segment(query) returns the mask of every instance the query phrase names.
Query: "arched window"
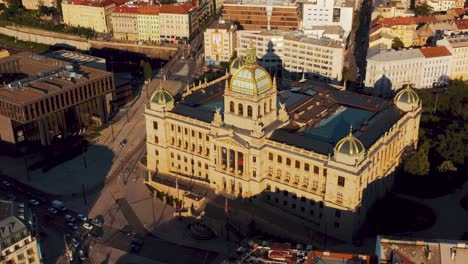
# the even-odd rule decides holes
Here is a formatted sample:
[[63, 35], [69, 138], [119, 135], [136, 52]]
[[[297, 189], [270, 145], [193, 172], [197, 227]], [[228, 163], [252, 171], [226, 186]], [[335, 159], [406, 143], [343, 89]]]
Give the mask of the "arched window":
[[272, 105], [272, 99], [270, 99], [269, 104], [269, 111], [272, 111], [273, 110]]
[[233, 113], [234, 113], [235, 109], [234, 111], [235, 106], [234, 108], [234, 102], [232, 101], [229, 103], [230, 107], [230, 112]]
[[238, 106], [238, 114], [242, 116], [243, 114], [243, 105], [239, 103]]
[[252, 106], [249, 105], [247, 108], [247, 113], [248, 117], [252, 117], [253, 113], [252, 114], [253, 111]]
[[264, 114], [268, 113], [267, 108], [267, 104], [265, 101], [264, 106]]

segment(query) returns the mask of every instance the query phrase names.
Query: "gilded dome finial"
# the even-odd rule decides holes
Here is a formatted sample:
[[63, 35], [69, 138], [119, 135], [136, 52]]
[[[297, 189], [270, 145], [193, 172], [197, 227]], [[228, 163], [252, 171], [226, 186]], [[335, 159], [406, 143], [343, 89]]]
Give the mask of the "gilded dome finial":
[[352, 131], [353, 127], [352, 124], [350, 124], [350, 128], [349, 135], [352, 136]]
[[255, 46], [251, 43], [250, 43], [246, 50], [246, 53], [245, 62], [247, 66], [253, 66], [257, 64], [256, 51], [256, 50]]

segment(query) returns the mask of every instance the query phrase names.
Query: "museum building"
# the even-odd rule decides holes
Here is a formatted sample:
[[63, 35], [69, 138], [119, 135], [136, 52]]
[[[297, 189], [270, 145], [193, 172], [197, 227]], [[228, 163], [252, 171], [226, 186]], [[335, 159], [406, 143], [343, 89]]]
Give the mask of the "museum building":
[[349, 242], [362, 227], [369, 207], [390, 190], [394, 180], [394, 172], [406, 151], [416, 148], [421, 111], [421, 101], [409, 85], [398, 93], [393, 101], [334, 89], [323, 84], [312, 85], [312, 82], [295, 83], [279, 91], [276, 79], [271, 77], [266, 70], [257, 64], [256, 48], [251, 44], [247, 49], [243, 65], [213, 82], [202, 84], [185, 92], [181, 100], [175, 101], [172, 95], [160, 85], [152, 95], [145, 111], [147, 136], [148, 169], [156, 174], [189, 179], [207, 186], [220, 196], [225, 196], [231, 199], [251, 198], [254, 204], [277, 208], [314, 223], [316, 230]]

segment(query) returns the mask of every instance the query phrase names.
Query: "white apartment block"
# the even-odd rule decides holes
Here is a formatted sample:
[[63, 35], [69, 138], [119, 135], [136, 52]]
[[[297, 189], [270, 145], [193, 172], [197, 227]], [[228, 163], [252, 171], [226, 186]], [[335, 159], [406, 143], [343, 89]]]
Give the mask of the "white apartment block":
[[263, 67], [271, 74], [275, 74], [285, 79], [300, 80], [304, 74], [307, 79], [312, 79], [332, 82], [337, 83], [342, 80], [342, 74], [344, 59], [344, 45], [341, 41], [337, 41], [326, 37], [318, 38], [311, 38], [298, 31], [237, 31], [237, 47], [238, 55], [244, 56], [247, 46], [251, 43], [257, 47], [257, 56], [259, 63]]
[[235, 45], [236, 41], [235, 38], [236, 26], [232, 23], [227, 22], [223, 20], [215, 22], [208, 27], [204, 33], [204, 48], [205, 64], [210, 65], [218, 65], [222, 62], [229, 62], [229, 61], [235, 50]]
[[303, 3], [302, 15], [303, 19], [302, 28], [305, 31], [311, 29], [315, 26], [332, 25], [339, 25], [346, 31], [350, 33], [353, 21], [353, 16], [354, 8], [356, 1], [348, 0], [308, 0]]
[[451, 70], [450, 79], [455, 79], [468, 80], [468, 36], [456, 36], [452, 37], [447, 37], [441, 40], [437, 41], [437, 45], [442, 45], [446, 47], [453, 54], [452, 57], [451, 64], [450, 62]]
[[426, 2], [428, 5], [432, 7], [433, 11], [439, 12], [442, 11], [447, 11], [447, 10], [456, 8], [456, 1], [454, 0], [427, 0]]
[[435, 85], [446, 83], [450, 74], [450, 63], [452, 55], [446, 47], [441, 46], [439, 47], [430, 47], [418, 49], [409, 49], [385, 52], [378, 53], [367, 58], [366, 78], [364, 83], [366, 87], [371, 87], [379, 91], [397, 90], [403, 87], [410, 82], [416, 88], [431, 88]]

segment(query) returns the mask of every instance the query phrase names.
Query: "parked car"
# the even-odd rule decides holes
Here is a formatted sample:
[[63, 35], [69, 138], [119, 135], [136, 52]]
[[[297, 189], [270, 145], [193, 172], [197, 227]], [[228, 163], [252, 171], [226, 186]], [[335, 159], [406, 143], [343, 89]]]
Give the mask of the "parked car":
[[79, 219], [82, 221], [86, 221], [87, 219], [87, 217], [83, 214], [78, 214], [77, 217]]
[[78, 252], [79, 257], [81, 261], [82, 261], [86, 260], [86, 256], [83, 250], [81, 248]]
[[79, 227], [74, 223], [71, 222], [67, 223], [67, 225], [70, 229], [75, 230], [77, 230]]
[[38, 206], [40, 204], [37, 200], [33, 199], [29, 200], [29, 202], [31, 205]]
[[128, 141], [126, 140], [128, 139], [123, 139], [120, 144], [122, 146], [126, 145]]
[[102, 224], [99, 220], [95, 218], [95, 219], [92, 220], [91, 223], [92, 224], [95, 226], [100, 227], [102, 226]]
[[54, 215], [55, 215], [59, 212], [54, 208], [50, 207], [48, 209], [48, 213]]
[[75, 238], [72, 238], [71, 240], [71, 244], [76, 248], [78, 248], [80, 246], [80, 242]]
[[93, 229], [93, 225], [92, 225], [89, 223], [85, 222], [83, 225], [84, 228], [88, 230], [92, 230]]
[[72, 216], [68, 214], [66, 214], [65, 217], [66, 221], [70, 222], [74, 222], [75, 220], [76, 219]]

